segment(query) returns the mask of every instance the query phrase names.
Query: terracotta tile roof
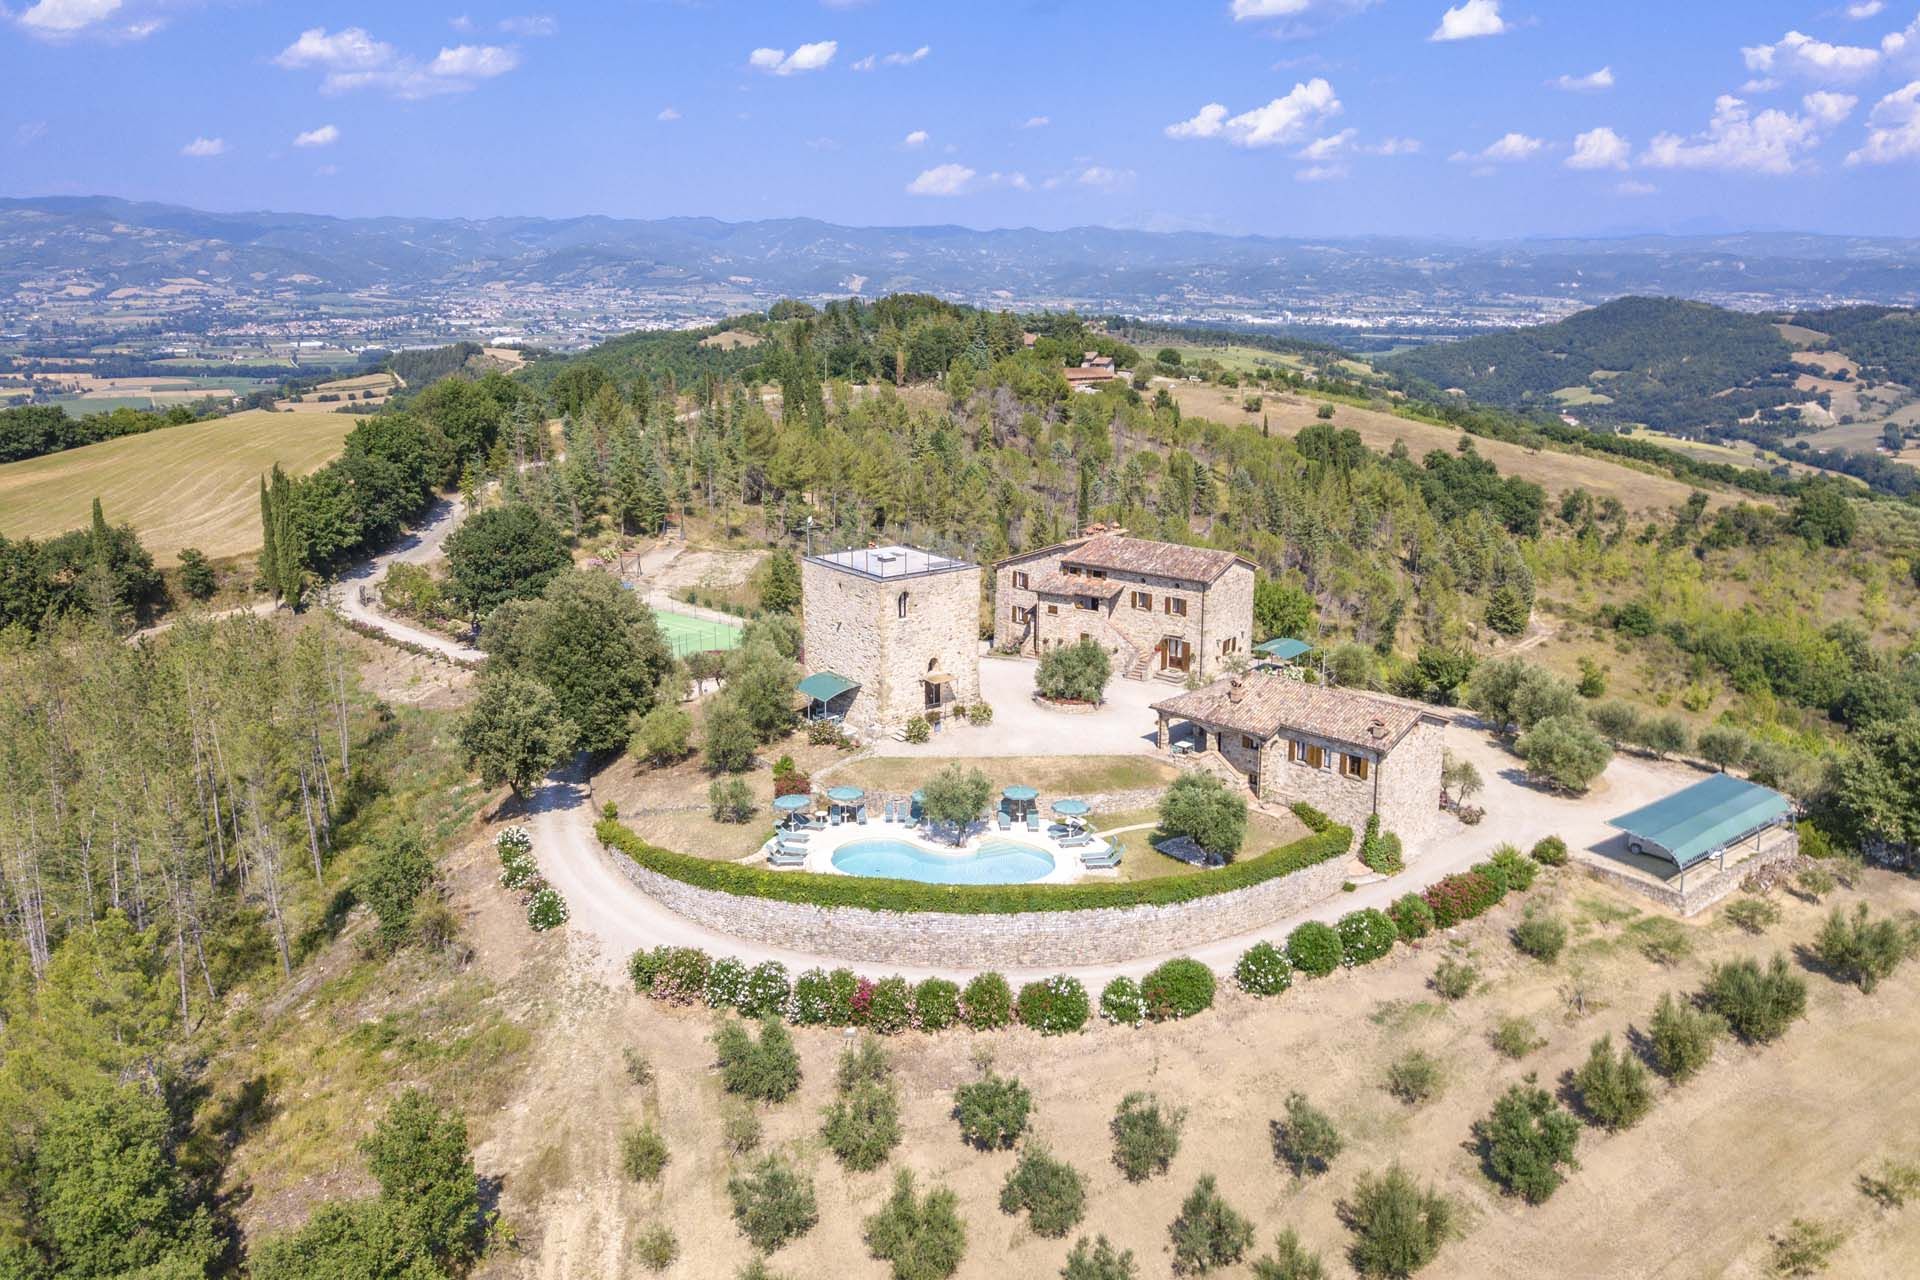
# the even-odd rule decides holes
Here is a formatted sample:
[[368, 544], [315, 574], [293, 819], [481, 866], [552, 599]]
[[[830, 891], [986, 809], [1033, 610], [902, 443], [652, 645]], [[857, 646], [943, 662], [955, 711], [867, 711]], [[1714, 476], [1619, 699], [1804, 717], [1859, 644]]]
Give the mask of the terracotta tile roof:
[[1068, 383], [1106, 381], [1115, 379], [1117, 375], [1112, 368], [1099, 368], [1069, 367], [1062, 371]]
[[1242, 677], [1222, 679], [1206, 687], [1152, 704], [1153, 710], [1266, 739], [1287, 730], [1386, 754], [1425, 714], [1417, 705], [1304, 682], [1282, 674], [1254, 671]]
[[1123, 591], [1123, 584], [1112, 579], [1098, 579], [1082, 575], [1053, 572], [1048, 571], [1032, 574], [1030, 587], [1039, 593], [1066, 595], [1084, 595], [1109, 600]]
[[1067, 551], [1062, 557], [1064, 564], [1209, 583], [1217, 579], [1237, 562], [1247, 563], [1233, 552], [1139, 539], [1112, 534], [1093, 536], [1078, 548]]

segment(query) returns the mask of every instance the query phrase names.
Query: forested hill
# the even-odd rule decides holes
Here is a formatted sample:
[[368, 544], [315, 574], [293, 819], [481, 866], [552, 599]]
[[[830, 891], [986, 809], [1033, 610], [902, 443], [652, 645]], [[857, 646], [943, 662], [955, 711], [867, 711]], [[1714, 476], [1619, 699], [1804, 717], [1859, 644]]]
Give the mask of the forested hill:
[[1608, 303], [1555, 324], [1520, 329], [1407, 351], [1379, 362], [1384, 368], [1430, 390], [1464, 392], [1472, 401], [1517, 410], [1553, 410], [1574, 407], [1583, 420], [1643, 423], [1658, 430], [1692, 434], [1794, 402], [1793, 349], [1768, 318], [1680, 300], [1635, 297]]

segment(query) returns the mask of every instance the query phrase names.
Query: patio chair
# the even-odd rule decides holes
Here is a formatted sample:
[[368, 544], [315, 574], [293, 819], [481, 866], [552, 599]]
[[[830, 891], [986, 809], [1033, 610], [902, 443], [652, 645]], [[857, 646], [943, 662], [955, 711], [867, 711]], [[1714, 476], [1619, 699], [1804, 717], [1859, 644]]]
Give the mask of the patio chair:
[[828, 821], [830, 825], [836, 827], [841, 825], [842, 819], [839, 810], [835, 809], [830, 813]]
[[857, 809], [856, 816], [856, 821], [857, 825], [866, 825], [868, 820], [866, 805], [862, 805]]
[[1025, 828], [1030, 833], [1038, 833], [1040, 829], [1039, 814], [1034, 810], [1029, 810], [1025, 817]]
[[1004, 810], [1000, 810], [997, 815], [998, 828], [1002, 832], [1009, 832], [1011, 829], [1011, 822], [1010, 815]]

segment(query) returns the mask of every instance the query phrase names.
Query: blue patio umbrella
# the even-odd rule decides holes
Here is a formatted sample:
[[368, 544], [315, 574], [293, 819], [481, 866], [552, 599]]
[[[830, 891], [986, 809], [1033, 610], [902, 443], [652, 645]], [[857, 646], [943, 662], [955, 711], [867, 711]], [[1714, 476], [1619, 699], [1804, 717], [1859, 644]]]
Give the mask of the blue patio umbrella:
[[806, 794], [789, 794], [776, 797], [773, 801], [773, 807], [784, 812], [793, 813], [801, 811], [810, 807], [812, 802], [811, 796]]
[[858, 803], [864, 796], [864, 789], [854, 786], [838, 786], [829, 789], [826, 794], [829, 800], [839, 805], [849, 805]]
[[1078, 799], [1064, 798], [1053, 803], [1052, 808], [1054, 812], [1062, 816], [1071, 817], [1080, 817], [1089, 813], [1090, 809], [1086, 802]]
[[1037, 799], [1038, 791], [1031, 786], [1016, 784], [1004, 788], [1003, 795], [1007, 809], [1017, 817], [1023, 817], [1028, 806]]

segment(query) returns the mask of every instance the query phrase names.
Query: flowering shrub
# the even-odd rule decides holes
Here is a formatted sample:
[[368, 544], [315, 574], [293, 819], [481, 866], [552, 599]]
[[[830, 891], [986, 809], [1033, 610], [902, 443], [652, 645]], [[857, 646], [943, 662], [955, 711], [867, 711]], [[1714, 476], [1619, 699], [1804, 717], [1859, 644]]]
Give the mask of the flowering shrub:
[[833, 970], [827, 976], [827, 1023], [836, 1026], [856, 1025], [856, 1001], [860, 983], [851, 970], [841, 967]]
[[792, 1021], [799, 1025], [821, 1025], [827, 1023], [830, 1017], [831, 999], [830, 981], [826, 972], [817, 967], [802, 973], [794, 980], [790, 1013]]
[[993, 1029], [1007, 1025], [1011, 1016], [1012, 995], [1006, 980], [998, 973], [989, 972], [977, 975], [969, 981], [963, 991], [961, 1001], [963, 1016], [969, 1027], [975, 1030]]
[[927, 978], [917, 985], [913, 992], [913, 1023], [918, 1029], [928, 1032], [938, 1032], [951, 1026], [959, 1019], [960, 988], [954, 982], [939, 978]]
[[1241, 990], [1256, 996], [1270, 996], [1279, 994], [1291, 987], [1293, 967], [1281, 950], [1268, 941], [1257, 942], [1243, 954], [1235, 965], [1234, 980]]
[[537, 876], [537, 865], [532, 853], [531, 835], [524, 828], [513, 827], [502, 831], [496, 839], [496, 848], [502, 867], [500, 882], [503, 887], [512, 890], [526, 889]]
[[1512, 887], [1508, 879], [1508, 868], [1488, 860], [1474, 864], [1469, 868], [1469, 872], [1480, 876], [1491, 886], [1493, 894], [1492, 903], [1498, 903]]
[[1141, 982], [1141, 991], [1148, 1017], [1156, 1021], [1185, 1018], [1211, 1007], [1215, 992], [1215, 980], [1211, 970], [1200, 962], [1184, 956], [1164, 962], [1149, 973]]
[[1027, 983], [1020, 991], [1016, 1005], [1016, 1013], [1022, 1025], [1049, 1035], [1077, 1032], [1084, 1027], [1090, 1015], [1090, 1001], [1084, 985], [1075, 978], [1057, 975], [1043, 980]]
[[705, 952], [695, 948], [671, 948], [662, 956], [653, 976], [651, 994], [669, 1004], [691, 1004], [703, 1000], [711, 962]]
[[743, 962], [733, 957], [725, 957], [715, 961], [710, 967], [704, 996], [708, 1006], [717, 1009], [738, 1008], [744, 995], [747, 979], [747, 971]]
[[1393, 920], [1383, 912], [1371, 908], [1355, 911], [1341, 918], [1336, 927], [1341, 945], [1343, 962], [1350, 967], [1369, 963], [1388, 954], [1398, 939], [1398, 930]]
[[851, 1025], [864, 1026], [869, 1022], [873, 996], [874, 985], [871, 979], [863, 977], [856, 979], [851, 1001]]
[[641, 994], [649, 994], [656, 974], [662, 966], [669, 949], [663, 946], [650, 949], [637, 949], [631, 956], [628, 963], [628, 972], [635, 991]]
[[755, 1019], [771, 1014], [785, 1015], [789, 1001], [790, 991], [785, 966], [776, 961], [765, 961], [753, 968], [747, 976], [737, 1007], [744, 1017]]
[[1145, 1017], [1145, 1004], [1139, 985], [1129, 977], [1121, 976], [1111, 980], [1103, 990], [1100, 1000], [1100, 1013], [1104, 1019], [1117, 1025], [1138, 1026]]
[[544, 932], [559, 926], [569, 918], [570, 912], [564, 899], [559, 892], [543, 882], [539, 882], [529, 895], [527, 902], [527, 921], [536, 932]]
[[878, 1034], [895, 1034], [907, 1029], [912, 1023], [912, 1005], [909, 985], [903, 977], [892, 976], [871, 984], [867, 1012], [867, 1025]]
[[1486, 876], [1474, 871], [1450, 875], [1428, 887], [1422, 896], [1433, 912], [1436, 928], [1445, 929], [1483, 913], [1497, 903], [1503, 894]]
[[1568, 849], [1564, 839], [1556, 835], [1551, 835], [1538, 840], [1530, 851], [1531, 858], [1542, 866], [1555, 867], [1567, 865], [1568, 857]]
[[1389, 909], [1388, 913], [1395, 925], [1401, 940], [1411, 942], [1424, 937], [1433, 931], [1435, 924], [1435, 914], [1424, 898], [1414, 893], [1409, 893], [1396, 900]]
[[1286, 946], [1287, 957], [1295, 969], [1312, 977], [1326, 976], [1339, 966], [1342, 960], [1343, 952], [1339, 936], [1333, 928], [1321, 922], [1307, 922], [1295, 928], [1288, 938]]

